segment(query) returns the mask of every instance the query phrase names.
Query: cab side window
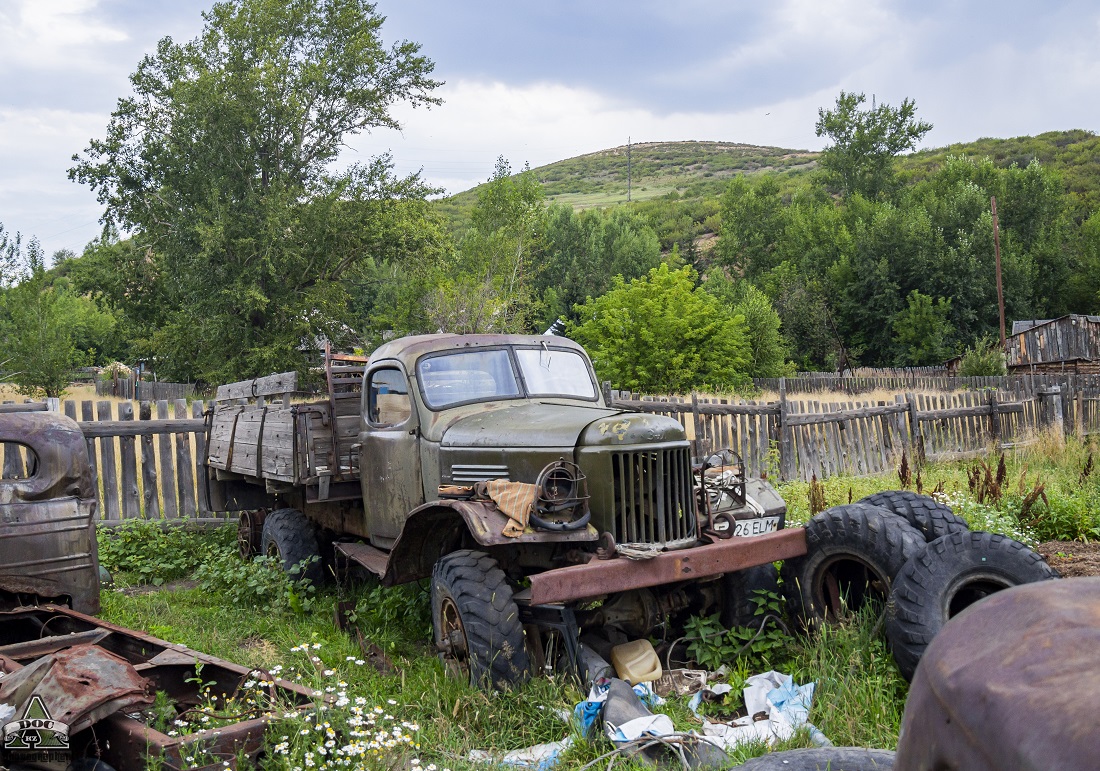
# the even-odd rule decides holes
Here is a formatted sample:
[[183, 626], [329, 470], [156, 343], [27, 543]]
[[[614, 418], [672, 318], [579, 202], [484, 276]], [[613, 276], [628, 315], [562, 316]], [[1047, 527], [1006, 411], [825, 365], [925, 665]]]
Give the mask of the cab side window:
[[409, 394], [407, 380], [402, 372], [395, 368], [375, 370], [370, 376], [368, 387], [368, 419], [371, 424], [379, 426], [394, 426], [403, 423], [411, 416], [412, 406]]

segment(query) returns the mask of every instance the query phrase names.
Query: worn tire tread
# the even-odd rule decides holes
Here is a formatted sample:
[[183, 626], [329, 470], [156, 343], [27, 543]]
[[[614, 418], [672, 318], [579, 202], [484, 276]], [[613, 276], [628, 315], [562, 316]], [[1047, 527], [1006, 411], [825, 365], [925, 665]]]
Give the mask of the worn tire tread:
[[924, 546], [924, 536], [905, 520], [879, 508], [866, 504], [856, 503], [829, 508], [815, 516], [806, 524], [807, 554], [801, 557], [785, 560], [781, 572], [783, 590], [788, 609], [806, 628], [812, 628], [826, 620], [826, 610], [815, 606], [813, 589], [827, 561], [833, 557], [849, 555], [869, 564], [882, 574], [889, 584], [910, 558]]
[[906, 490], [892, 490], [879, 492], [861, 499], [858, 503], [864, 503], [882, 508], [904, 518], [924, 535], [926, 541], [930, 542], [949, 533], [969, 530], [967, 523], [952, 511], [950, 507], [932, 497]]
[[314, 526], [301, 511], [291, 508], [284, 508], [270, 513], [264, 520], [261, 537], [262, 554], [267, 554], [269, 542], [276, 545], [283, 560], [283, 570], [297, 578], [309, 579], [315, 586], [322, 584], [325, 575], [321, 559], [312, 560], [301, 573], [291, 574], [290, 568], [312, 557], [320, 557], [320, 550]]
[[471, 685], [489, 684], [497, 690], [505, 690], [523, 681], [527, 677], [528, 659], [524, 643], [524, 633], [511, 587], [496, 561], [487, 554], [471, 550], [462, 550], [440, 557], [433, 570], [432, 585], [432, 604], [436, 643], [440, 642], [439, 608], [445, 591], [455, 601], [466, 634]]
[[957, 581], [964, 580], [968, 575], [995, 574], [1011, 585], [1058, 578], [1059, 574], [1044, 561], [1043, 557], [1025, 545], [1006, 536], [987, 532], [969, 531], [948, 534], [929, 543], [910, 560], [896, 578], [887, 607], [886, 630], [895, 661], [904, 677], [911, 679], [927, 646], [948, 620], [945, 595]]

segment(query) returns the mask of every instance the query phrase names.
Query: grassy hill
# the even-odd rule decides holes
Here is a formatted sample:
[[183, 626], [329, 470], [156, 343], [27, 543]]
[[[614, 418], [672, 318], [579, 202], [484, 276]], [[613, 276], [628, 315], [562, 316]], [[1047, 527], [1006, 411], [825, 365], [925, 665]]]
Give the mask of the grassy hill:
[[1094, 211], [1100, 207], [1100, 137], [1089, 131], [1077, 130], [1047, 132], [1033, 137], [1027, 136], [1006, 139], [984, 138], [972, 142], [955, 144], [942, 148], [923, 150], [901, 159], [899, 166], [903, 175], [912, 179], [923, 177], [938, 167], [948, 155], [956, 155], [991, 158], [997, 166], [1006, 168], [1014, 164], [1025, 166], [1036, 159], [1045, 166], [1055, 169], [1060, 173], [1069, 193], [1075, 197], [1082, 208]]
[[[731, 142], [682, 141], [635, 143], [630, 148], [631, 201], [642, 201], [676, 193], [681, 197], [691, 199], [718, 196], [731, 176], [738, 174], [778, 173], [785, 176], [804, 173], [813, 167], [817, 153], [773, 147], [764, 147]], [[548, 200], [568, 204], [578, 208], [609, 206], [627, 202], [627, 147], [623, 145], [552, 163], [532, 170], [543, 185]], [[464, 213], [476, 200], [476, 187], [441, 200], [440, 207], [450, 218], [461, 220]]]
[[[816, 152], [726, 142], [682, 141], [637, 143], [631, 146], [631, 201], [645, 201], [676, 193], [681, 200], [717, 198], [732, 175], [778, 174], [782, 187], [793, 187], [815, 166]], [[949, 155], [991, 157], [998, 166], [1027, 165], [1033, 159], [1058, 170], [1082, 211], [1100, 210], [1100, 138], [1087, 130], [1069, 130], [1006, 139], [986, 138], [918, 152], [899, 159], [899, 172], [910, 182], [931, 173]], [[533, 169], [549, 200], [580, 208], [611, 206], [627, 202], [627, 149], [625, 145], [567, 159]], [[456, 224], [463, 222], [476, 199], [476, 187], [438, 201], [439, 208]]]

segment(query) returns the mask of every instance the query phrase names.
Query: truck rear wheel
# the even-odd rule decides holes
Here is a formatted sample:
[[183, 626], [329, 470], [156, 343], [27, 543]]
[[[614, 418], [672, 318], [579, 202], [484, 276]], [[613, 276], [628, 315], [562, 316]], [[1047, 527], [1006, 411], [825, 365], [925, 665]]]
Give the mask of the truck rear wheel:
[[435, 644], [448, 670], [475, 686], [489, 685], [498, 690], [504, 690], [527, 679], [528, 658], [524, 643], [524, 634], [512, 590], [495, 560], [484, 552], [461, 550], [441, 557], [434, 567], [431, 586], [432, 611]]
[[[263, 523], [262, 532], [262, 554], [279, 559], [285, 572], [294, 577], [308, 579], [315, 585], [320, 585], [325, 577], [320, 557], [320, 551], [314, 526], [300, 510], [286, 508], [269, 513]], [[300, 572], [292, 572], [291, 568], [307, 560]]]

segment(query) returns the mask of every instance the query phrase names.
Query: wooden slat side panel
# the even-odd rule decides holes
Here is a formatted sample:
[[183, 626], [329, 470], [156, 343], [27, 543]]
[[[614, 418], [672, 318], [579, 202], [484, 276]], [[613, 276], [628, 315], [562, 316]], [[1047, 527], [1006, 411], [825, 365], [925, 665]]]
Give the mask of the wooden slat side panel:
[[221, 386], [217, 389], [216, 401], [222, 401], [280, 395], [297, 390], [297, 372], [285, 372]]
[[260, 469], [263, 477], [280, 481], [291, 482], [295, 481], [294, 466], [294, 420], [292, 410], [288, 408], [281, 409], [269, 408], [263, 427], [261, 447]]

